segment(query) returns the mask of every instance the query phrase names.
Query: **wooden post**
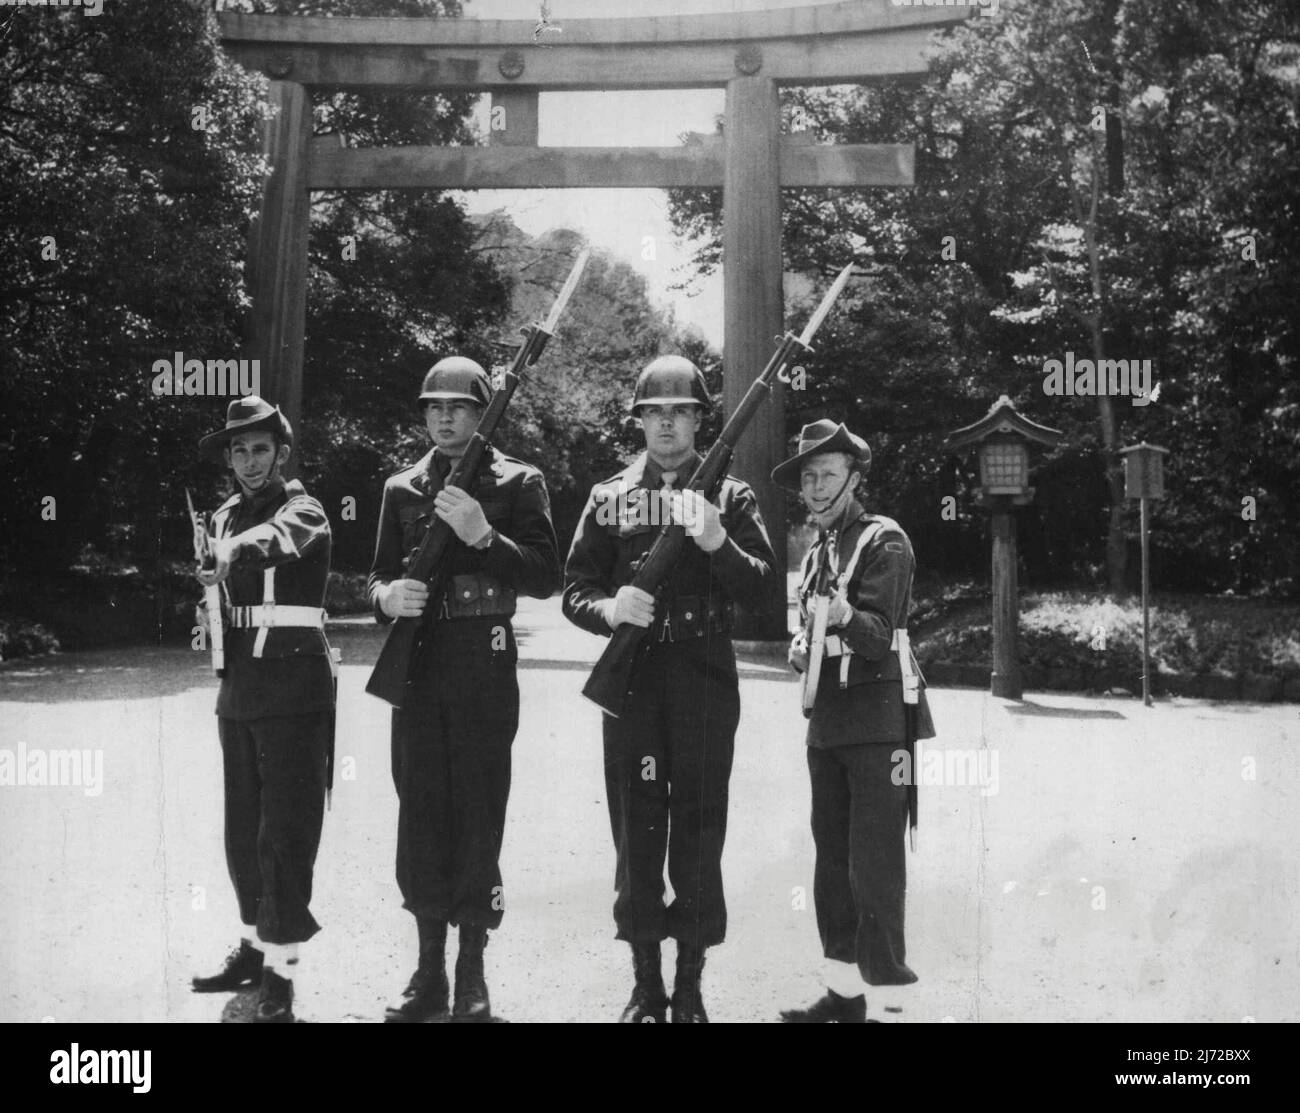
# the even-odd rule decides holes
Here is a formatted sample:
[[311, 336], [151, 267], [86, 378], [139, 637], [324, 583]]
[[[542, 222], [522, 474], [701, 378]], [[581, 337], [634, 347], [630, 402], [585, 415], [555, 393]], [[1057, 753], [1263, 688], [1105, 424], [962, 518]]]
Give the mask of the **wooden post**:
[[1016, 522], [1014, 511], [1008, 508], [994, 508], [992, 514], [992, 614], [993, 668], [991, 680], [991, 694], [1004, 698], [1019, 700], [1023, 694], [1018, 657], [1018, 586]]
[[259, 213], [250, 230], [246, 283], [252, 304], [248, 328], [249, 357], [260, 360], [263, 396], [281, 407], [294, 428], [296, 439], [301, 436], [303, 356], [308, 251], [309, 195], [307, 187], [309, 142], [312, 128], [311, 99], [305, 85], [286, 81], [271, 81], [269, 100], [273, 113], [263, 129], [263, 152], [271, 167], [264, 185]]
[[537, 90], [507, 88], [492, 91], [489, 130], [489, 142], [495, 145], [536, 147], [538, 142], [539, 116], [539, 95]]
[[1149, 544], [1148, 521], [1148, 499], [1144, 496], [1140, 500], [1141, 560], [1142, 583], [1141, 587], [1142, 599], [1143, 628], [1142, 645], [1143, 669], [1142, 680], [1144, 705], [1148, 707], [1153, 706], [1150, 687], [1149, 620]]
[[[727, 85], [725, 126], [726, 158], [723, 203], [724, 335], [724, 408], [731, 414], [769, 359], [784, 322], [779, 161], [779, 100], [774, 80], [761, 76], [736, 76]], [[741, 616], [736, 634], [743, 638], [784, 638], [786, 634], [786, 506], [784, 494], [770, 482], [770, 472], [785, 455], [784, 391], [778, 387], [767, 405], [760, 410], [737, 449], [731, 470], [754, 488], [776, 559], [777, 576], [772, 608], [766, 614]]]

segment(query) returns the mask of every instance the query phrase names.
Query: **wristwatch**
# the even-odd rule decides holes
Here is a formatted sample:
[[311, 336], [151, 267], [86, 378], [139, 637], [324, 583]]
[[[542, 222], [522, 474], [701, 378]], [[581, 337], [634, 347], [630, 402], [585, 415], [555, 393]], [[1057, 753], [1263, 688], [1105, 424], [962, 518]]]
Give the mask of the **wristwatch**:
[[498, 535], [495, 527], [490, 527], [488, 533], [475, 543], [473, 547], [477, 549], [484, 550], [490, 547]]

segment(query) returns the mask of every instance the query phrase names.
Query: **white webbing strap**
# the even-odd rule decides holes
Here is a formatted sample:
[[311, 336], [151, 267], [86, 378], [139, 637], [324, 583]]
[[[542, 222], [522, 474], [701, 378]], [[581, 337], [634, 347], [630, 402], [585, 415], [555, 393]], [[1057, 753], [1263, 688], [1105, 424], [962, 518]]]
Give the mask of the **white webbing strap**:
[[[906, 628], [895, 627], [890, 648], [898, 654], [903, 686], [904, 703], [914, 705], [919, 703], [919, 679], [912, 665], [909, 634]], [[885, 526], [883, 522], [876, 520], [869, 523], [863, 530], [856, 543], [848, 565], [840, 575], [838, 585], [840, 590], [847, 590], [865, 548]], [[841, 648], [840, 669], [840, 688], [847, 687], [850, 660], [852, 652], [846, 641], [840, 639]]]
[[[838, 577], [837, 588], [841, 591], [846, 591], [866, 546], [880, 531], [883, 525], [878, 521], [871, 521], [862, 531], [856, 543], [848, 564]], [[852, 653], [848, 643], [843, 642], [840, 663], [839, 685], [842, 689], [847, 687], [849, 675], [849, 664]]]
[[[275, 567], [264, 568], [263, 585], [263, 614], [273, 614], [275, 602], [274, 581]], [[260, 626], [254, 642], [253, 653], [253, 658], [262, 658], [271, 623]]]
[[[212, 520], [212, 535], [217, 538], [225, 538], [229, 533], [229, 527], [233, 512], [223, 513], [221, 509], [214, 513]], [[233, 600], [230, 594], [228, 578], [218, 585], [227, 610], [233, 610]]]

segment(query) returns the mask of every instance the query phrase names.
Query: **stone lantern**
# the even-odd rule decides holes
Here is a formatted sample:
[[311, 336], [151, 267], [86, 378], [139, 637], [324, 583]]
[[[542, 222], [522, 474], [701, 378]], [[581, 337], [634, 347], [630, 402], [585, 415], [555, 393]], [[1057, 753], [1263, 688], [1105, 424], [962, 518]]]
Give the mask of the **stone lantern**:
[[943, 446], [950, 451], [977, 448], [981, 483], [976, 493], [976, 504], [991, 513], [992, 536], [993, 646], [992, 695], [1019, 700], [1023, 693], [1018, 656], [1018, 601], [1017, 546], [1015, 510], [1032, 503], [1034, 490], [1029, 484], [1029, 445], [1035, 443], [1051, 447], [1064, 443], [1062, 432], [1035, 423], [1018, 412], [1008, 396], [1002, 395], [979, 421], [950, 433]]

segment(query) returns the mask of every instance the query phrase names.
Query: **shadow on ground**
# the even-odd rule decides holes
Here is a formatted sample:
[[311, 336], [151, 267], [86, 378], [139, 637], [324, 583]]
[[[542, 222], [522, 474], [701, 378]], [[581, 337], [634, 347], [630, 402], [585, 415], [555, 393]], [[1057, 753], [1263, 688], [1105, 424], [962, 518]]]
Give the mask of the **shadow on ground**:
[[1097, 708], [1079, 708], [1051, 707], [1034, 703], [1030, 701], [1023, 701], [1006, 705], [1005, 710], [1012, 714], [1034, 717], [1043, 717], [1073, 719], [1097, 719], [1124, 720], [1128, 717], [1119, 711]]

